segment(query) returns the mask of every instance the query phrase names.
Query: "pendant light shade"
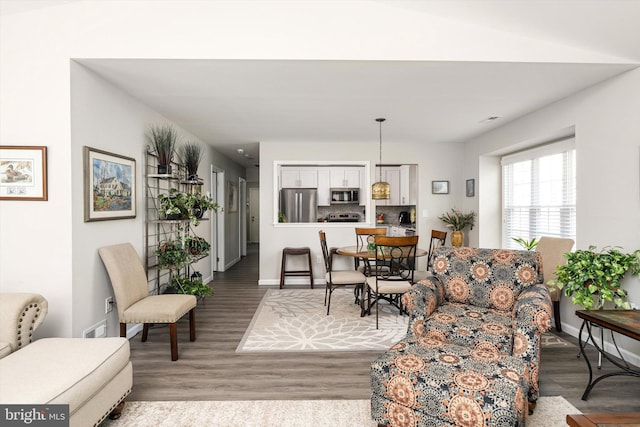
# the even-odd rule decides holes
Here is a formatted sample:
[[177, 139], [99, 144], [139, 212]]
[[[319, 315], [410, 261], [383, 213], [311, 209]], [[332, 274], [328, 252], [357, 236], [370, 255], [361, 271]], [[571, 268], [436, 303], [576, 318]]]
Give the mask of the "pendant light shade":
[[379, 147], [380, 162], [379, 163], [379, 180], [372, 185], [372, 200], [386, 200], [390, 199], [390, 183], [382, 181], [382, 129], [381, 131], [382, 123], [387, 119], [383, 118], [378, 118], [374, 119], [379, 123], [380, 132]]

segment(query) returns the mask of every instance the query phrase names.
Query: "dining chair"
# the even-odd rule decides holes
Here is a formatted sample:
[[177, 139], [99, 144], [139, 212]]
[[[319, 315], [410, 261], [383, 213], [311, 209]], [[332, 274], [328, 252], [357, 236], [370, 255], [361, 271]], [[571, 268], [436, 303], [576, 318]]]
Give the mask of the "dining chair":
[[331, 297], [334, 290], [339, 287], [344, 287], [352, 285], [363, 289], [366, 278], [364, 274], [355, 270], [333, 270], [333, 257], [337, 255], [337, 248], [327, 248], [326, 234], [322, 229], [319, 233], [320, 242], [323, 255], [325, 268], [326, 272], [325, 277], [326, 281], [325, 296], [325, 301], [324, 303], [327, 307], [327, 315], [329, 314], [330, 310]]
[[395, 237], [383, 236], [375, 236], [375, 258], [377, 264], [384, 264], [389, 268], [381, 269], [375, 269], [375, 275], [366, 278], [367, 308], [367, 313], [371, 314], [372, 294], [376, 308], [376, 330], [379, 326], [379, 304], [382, 299], [399, 309], [401, 315], [405, 311], [402, 305], [401, 296], [410, 289], [414, 282], [416, 250], [419, 236], [399, 236]]
[[574, 244], [574, 240], [567, 238], [562, 238], [542, 236], [539, 241], [536, 247], [536, 252], [539, 252], [542, 258], [543, 279], [545, 284], [547, 284], [553, 305], [553, 312], [555, 327], [558, 332], [562, 332], [560, 313], [560, 301], [562, 293], [557, 287], [548, 285], [549, 281], [556, 279], [556, 270], [557, 266], [566, 264], [565, 253], [570, 252]]
[[99, 253], [108, 273], [114, 291], [120, 324], [120, 337], [126, 337], [126, 323], [143, 323], [142, 341], [146, 342], [150, 324], [161, 323], [168, 323], [169, 329], [172, 362], [178, 360], [177, 328], [175, 323], [189, 312], [190, 341], [196, 341], [195, 317], [196, 297], [192, 295], [175, 294], [149, 295], [148, 290], [147, 277], [137, 252], [131, 244], [125, 243], [100, 248]]
[[432, 230], [431, 235], [429, 247], [427, 257], [427, 266], [426, 270], [419, 270], [414, 273], [414, 283], [424, 280], [432, 274], [431, 272], [433, 257], [435, 250], [440, 247], [445, 245], [446, 237], [448, 232], [436, 230]]
[[[357, 247], [359, 252], [367, 249], [370, 243], [374, 245], [373, 239], [374, 241], [375, 236], [386, 235], [387, 231], [387, 227], [356, 227], [355, 230]], [[362, 258], [355, 258], [355, 265], [356, 269], [366, 275], [370, 275], [371, 260]]]

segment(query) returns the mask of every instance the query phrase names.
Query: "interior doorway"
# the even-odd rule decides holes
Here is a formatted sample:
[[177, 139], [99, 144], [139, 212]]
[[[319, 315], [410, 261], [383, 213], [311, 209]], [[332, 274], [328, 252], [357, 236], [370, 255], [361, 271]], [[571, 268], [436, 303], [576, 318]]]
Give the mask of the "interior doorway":
[[249, 243], [259, 243], [259, 233], [260, 231], [259, 226], [260, 222], [259, 211], [260, 213], [259, 196], [260, 191], [259, 187], [249, 187], [249, 194], [248, 205], [249, 213], [248, 217], [249, 223], [249, 234], [248, 239]]
[[[210, 233], [211, 248], [210, 250], [212, 273], [224, 271], [224, 218], [223, 209], [219, 209], [217, 213], [211, 212], [210, 219], [211, 226]], [[224, 187], [225, 179], [223, 170], [215, 166], [211, 165], [211, 196], [214, 202], [218, 204], [220, 207], [224, 207], [225, 188]]]

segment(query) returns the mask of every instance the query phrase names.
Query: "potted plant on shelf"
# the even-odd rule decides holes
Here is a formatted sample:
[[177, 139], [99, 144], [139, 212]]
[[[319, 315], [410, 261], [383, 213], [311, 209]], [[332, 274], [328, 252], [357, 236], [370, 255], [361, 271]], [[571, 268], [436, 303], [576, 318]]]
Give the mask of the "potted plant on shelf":
[[458, 247], [462, 246], [463, 240], [463, 231], [467, 226], [472, 230], [475, 224], [476, 217], [476, 213], [472, 211], [466, 214], [459, 211], [452, 207], [451, 212], [446, 212], [437, 218], [443, 221], [447, 227], [452, 229], [451, 240], [451, 245]]
[[187, 173], [187, 181], [198, 181], [198, 170], [199, 164], [202, 159], [204, 153], [201, 145], [195, 142], [187, 142], [181, 146], [181, 154], [180, 152], [181, 161], [184, 165], [186, 169]]
[[209, 296], [213, 295], [213, 291], [209, 285], [203, 283], [202, 279], [192, 279], [185, 277], [177, 277], [177, 276], [172, 279], [172, 286], [176, 289], [177, 293], [193, 295], [200, 297]]
[[208, 196], [198, 193], [184, 193], [176, 189], [172, 189], [166, 194], [160, 194], [158, 198], [160, 202], [160, 207], [158, 211], [160, 219], [175, 220], [184, 220], [189, 219], [193, 225], [198, 225], [204, 214], [207, 210], [211, 210], [217, 212], [220, 207]]
[[176, 129], [170, 125], [156, 125], [151, 127], [150, 134], [150, 138], [154, 149], [157, 156], [158, 164], [157, 168], [158, 174], [171, 174], [172, 172], [171, 163], [176, 151], [178, 138]]
[[199, 220], [203, 217], [205, 212], [209, 210], [217, 212], [220, 207], [217, 203], [214, 203], [212, 198], [206, 195], [198, 193], [186, 193], [186, 205], [189, 212], [189, 217], [192, 223], [197, 226], [199, 224]]
[[196, 257], [202, 257], [208, 255], [210, 247], [210, 244], [204, 239], [198, 236], [187, 236], [184, 243], [185, 249], [191, 256]]
[[595, 308], [602, 309], [607, 301], [612, 302], [616, 308], [630, 309], [627, 292], [622, 289], [620, 281], [629, 270], [633, 276], [640, 278], [640, 249], [627, 253], [621, 251], [619, 247], [608, 246], [596, 252], [596, 246], [589, 246], [589, 250], [580, 250], [563, 254], [567, 260], [567, 264], [558, 266], [555, 280], [550, 281], [551, 285], [564, 290], [565, 295], [572, 297], [572, 302], [587, 310]]
[[158, 267], [171, 270], [179, 269], [184, 266], [188, 259], [188, 258], [181, 241], [177, 240], [169, 241], [161, 243], [155, 253], [158, 259]]
[[158, 214], [161, 219], [174, 220], [183, 220], [189, 218], [189, 210], [187, 204], [187, 194], [181, 192], [176, 189], [171, 189], [168, 193], [157, 195], [160, 202], [160, 207], [158, 211]]

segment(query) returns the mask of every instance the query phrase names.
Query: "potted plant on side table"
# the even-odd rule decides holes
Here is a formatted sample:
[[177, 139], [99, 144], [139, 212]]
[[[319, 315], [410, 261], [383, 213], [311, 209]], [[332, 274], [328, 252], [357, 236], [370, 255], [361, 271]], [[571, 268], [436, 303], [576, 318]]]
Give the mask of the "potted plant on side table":
[[613, 302], [616, 308], [631, 309], [627, 292], [621, 288], [621, 280], [628, 271], [633, 275], [640, 278], [640, 249], [625, 254], [619, 247], [606, 246], [598, 252], [596, 246], [589, 246], [589, 250], [579, 250], [564, 254], [568, 263], [557, 267], [556, 280], [551, 280], [549, 284], [563, 290], [566, 296], [572, 297], [572, 302], [586, 310], [603, 308], [606, 302]]
[[476, 213], [472, 211], [466, 214], [459, 211], [452, 207], [451, 212], [446, 212], [437, 218], [445, 223], [447, 227], [452, 229], [453, 231], [451, 235], [451, 242], [452, 246], [458, 247], [462, 246], [464, 236], [463, 231], [468, 225], [472, 231], [475, 224], [476, 217]]

